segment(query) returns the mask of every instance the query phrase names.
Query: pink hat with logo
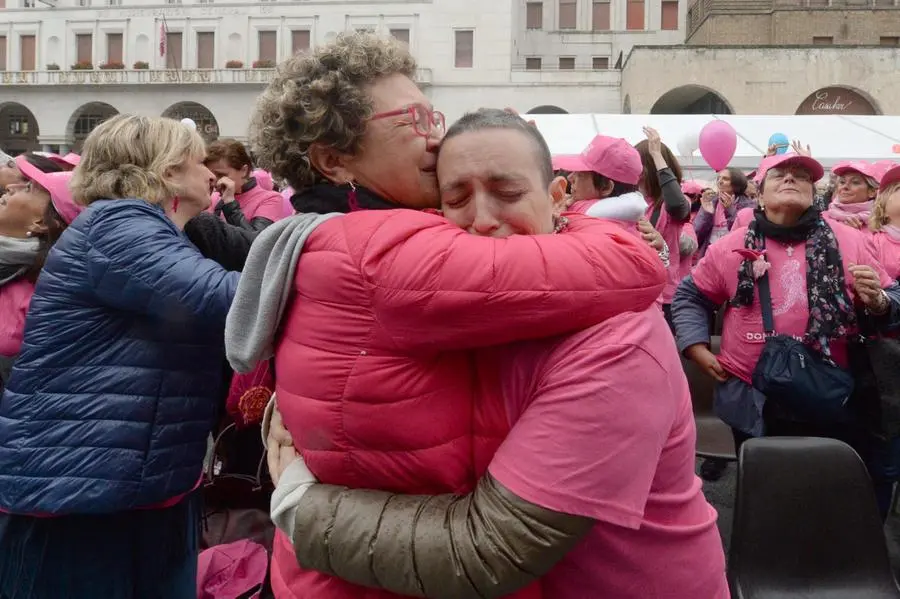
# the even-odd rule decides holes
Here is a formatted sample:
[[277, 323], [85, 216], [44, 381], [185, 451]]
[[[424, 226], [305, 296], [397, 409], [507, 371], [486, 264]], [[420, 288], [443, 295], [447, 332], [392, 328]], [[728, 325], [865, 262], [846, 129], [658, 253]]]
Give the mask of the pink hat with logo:
[[879, 182], [884, 171], [884, 169], [878, 165], [864, 161], [843, 161], [834, 165], [832, 172], [839, 176], [853, 172], [857, 172], [867, 177], [869, 177]]
[[639, 152], [625, 140], [601, 135], [597, 135], [580, 155], [564, 155], [556, 156], [553, 160], [553, 170], [564, 170], [572, 172], [594, 172], [614, 181], [629, 184], [637, 184], [643, 172], [643, 167]]
[[71, 224], [84, 208], [74, 202], [69, 186], [73, 173], [68, 171], [45, 173], [33, 165], [23, 156], [19, 156], [15, 159], [16, 166], [25, 177], [41, 186], [49, 192], [54, 208], [66, 224]]
[[820, 180], [824, 175], [824, 168], [820, 163], [811, 157], [801, 155], [794, 153], [788, 153], [786, 154], [778, 154], [764, 158], [761, 162], [756, 174], [754, 181], [758, 184], [764, 180], [768, 171], [773, 168], [787, 166], [795, 166], [808, 171], [813, 182]]

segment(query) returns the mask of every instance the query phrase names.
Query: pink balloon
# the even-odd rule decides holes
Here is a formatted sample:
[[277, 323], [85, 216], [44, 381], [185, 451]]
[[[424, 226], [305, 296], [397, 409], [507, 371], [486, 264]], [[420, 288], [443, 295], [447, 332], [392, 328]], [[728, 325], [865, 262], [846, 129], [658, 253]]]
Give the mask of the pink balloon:
[[737, 145], [737, 134], [734, 128], [727, 122], [720, 120], [713, 120], [702, 128], [699, 138], [699, 147], [702, 157], [713, 170], [719, 171], [727, 167], [735, 153]]

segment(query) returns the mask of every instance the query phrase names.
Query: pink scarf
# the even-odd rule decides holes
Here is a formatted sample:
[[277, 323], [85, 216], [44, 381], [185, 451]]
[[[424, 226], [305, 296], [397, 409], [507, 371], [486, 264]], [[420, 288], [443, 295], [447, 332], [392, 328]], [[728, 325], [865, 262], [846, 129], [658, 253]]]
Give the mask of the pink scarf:
[[892, 224], [888, 224], [883, 226], [881, 230], [889, 236], [893, 241], [900, 242], [900, 227]]
[[851, 217], [855, 217], [863, 222], [863, 224], [867, 224], [874, 206], [874, 200], [851, 204], [844, 204], [835, 200], [829, 206], [828, 211], [829, 215], [835, 220], [839, 222], [844, 222]]

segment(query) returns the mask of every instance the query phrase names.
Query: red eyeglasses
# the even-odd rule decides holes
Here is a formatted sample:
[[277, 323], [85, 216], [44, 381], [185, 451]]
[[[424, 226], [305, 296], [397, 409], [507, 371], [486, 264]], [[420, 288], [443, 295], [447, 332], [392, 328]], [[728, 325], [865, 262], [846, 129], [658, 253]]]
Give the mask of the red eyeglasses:
[[439, 133], [443, 133], [446, 127], [444, 113], [432, 110], [420, 104], [413, 104], [397, 110], [376, 114], [371, 117], [371, 120], [375, 120], [397, 116], [411, 115], [412, 119], [412, 124], [414, 129], [417, 134], [424, 137], [429, 137], [435, 130]]

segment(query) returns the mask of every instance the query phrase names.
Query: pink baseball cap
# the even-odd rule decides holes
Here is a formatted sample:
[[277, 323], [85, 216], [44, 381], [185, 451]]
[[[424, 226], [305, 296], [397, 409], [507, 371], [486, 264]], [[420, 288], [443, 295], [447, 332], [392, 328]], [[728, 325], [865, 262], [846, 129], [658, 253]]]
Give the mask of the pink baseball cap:
[[813, 182], [820, 180], [824, 175], [824, 168], [820, 163], [811, 157], [801, 155], [794, 153], [787, 153], [764, 158], [761, 162], [754, 180], [757, 184], [763, 181], [769, 169], [784, 166], [795, 166], [807, 170], [810, 174]]
[[80, 156], [70, 152], [69, 154], [62, 156], [55, 154], [43, 154], [48, 158], [57, 164], [69, 170], [71, 170], [78, 166], [80, 162]]
[[50, 173], [45, 173], [33, 165], [23, 156], [19, 156], [15, 159], [17, 168], [25, 177], [41, 186], [49, 192], [53, 206], [64, 222], [69, 225], [80, 213], [85, 208], [75, 203], [69, 188], [73, 173], [69, 171]]
[[900, 165], [895, 164], [893, 167], [883, 172], [880, 181], [879, 191], [883, 191], [893, 184], [899, 182], [900, 182]]
[[687, 194], [701, 194], [705, 188], [704, 185], [694, 180], [685, 180], [681, 185], [682, 193]]
[[643, 172], [643, 167], [639, 152], [624, 139], [597, 135], [582, 153], [577, 155], [558, 155], [553, 160], [553, 170], [564, 170], [572, 172], [593, 172], [604, 176], [614, 181], [630, 184], [637, 184]]
[[832, 169], [832, 172], [839, 176], [852, 172], [856, 172], [880, 182], [881, 176], [884, 172], [883, 168], [875, 164], [864, 161], [845, 161], [837, 163]]

